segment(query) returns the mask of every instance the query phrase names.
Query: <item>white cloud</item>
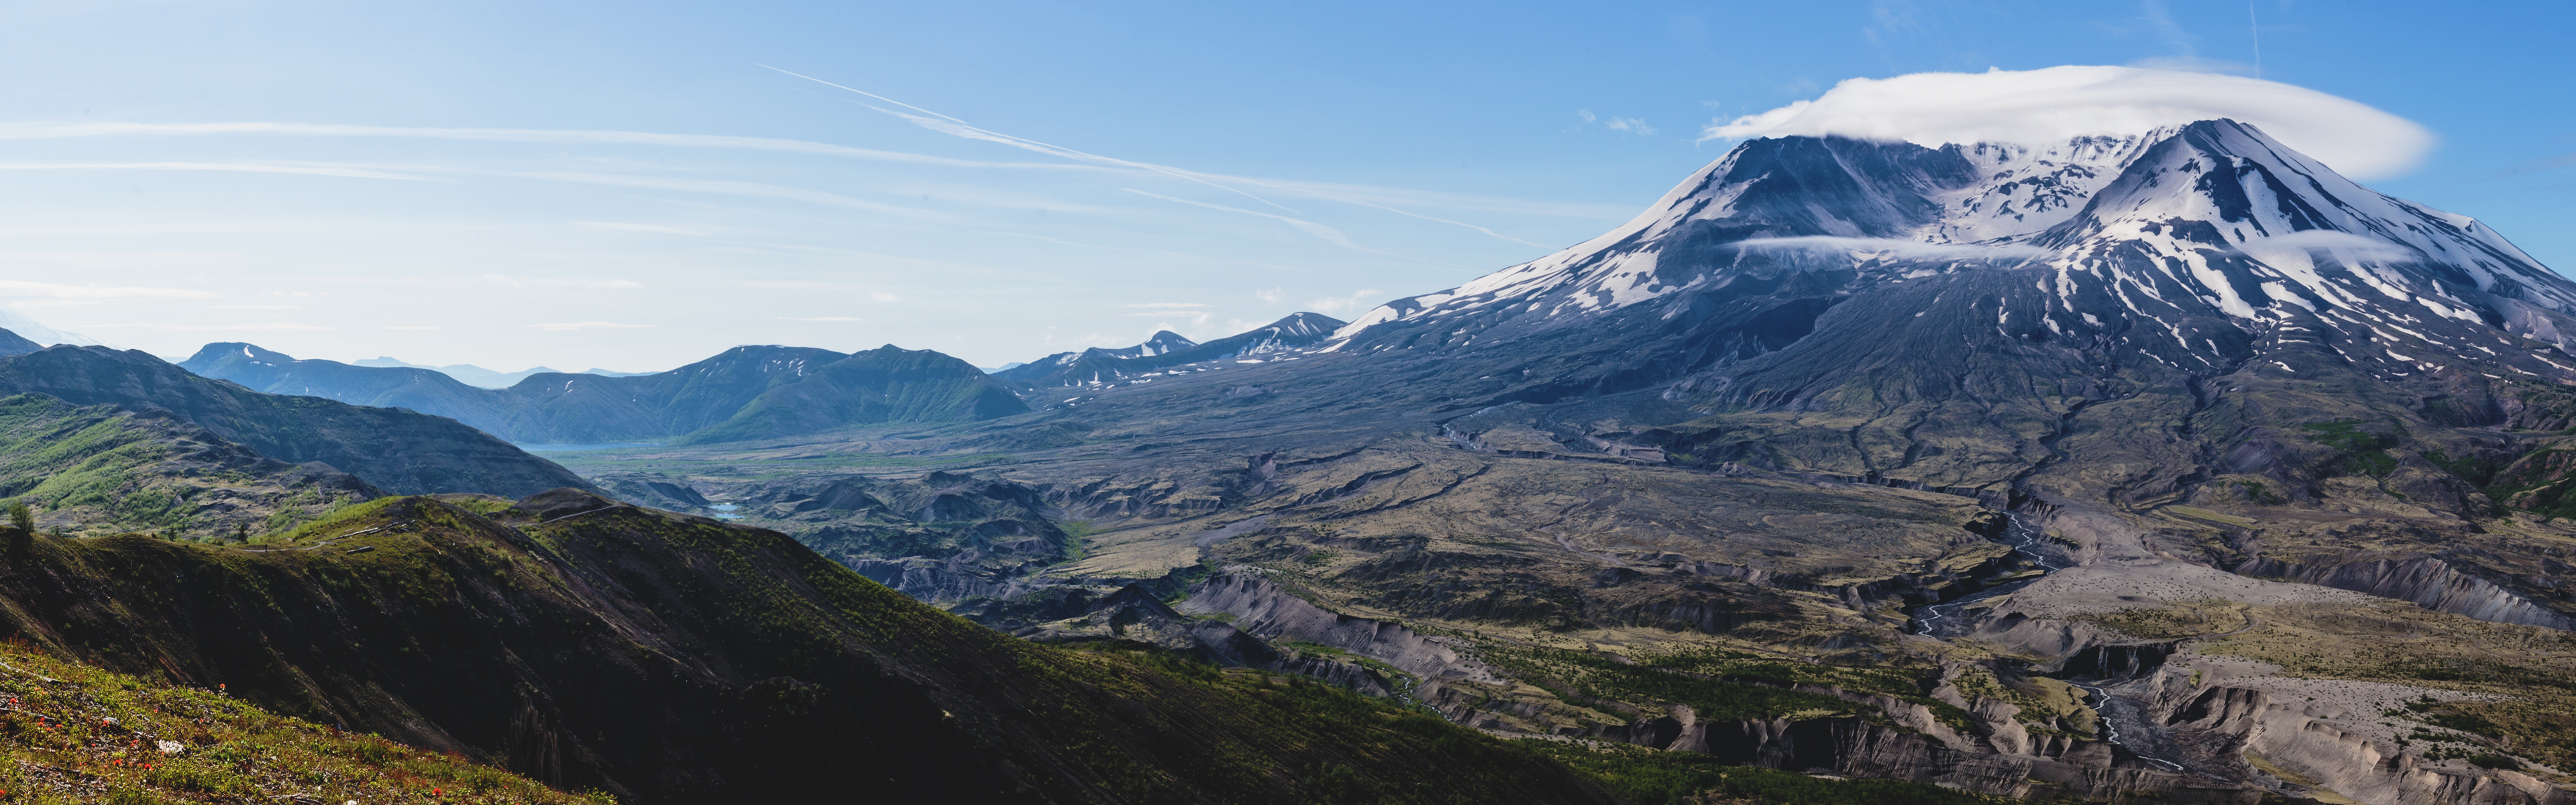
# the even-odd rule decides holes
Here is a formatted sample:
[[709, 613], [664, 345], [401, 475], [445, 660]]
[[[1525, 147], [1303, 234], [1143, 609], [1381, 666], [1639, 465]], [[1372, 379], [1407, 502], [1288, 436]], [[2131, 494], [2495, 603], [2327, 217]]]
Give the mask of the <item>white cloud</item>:
[[2038, 258], [2049, 254], [2048, 250], [2020, 245], [1941, 244], [1899, 239], [1826, 236], [1804, 236], [1784, 238], [1764, 238], [1741, 241], [1736, 245], [1746, 248], [1776, 248], [1869, 253], [1877, 255], [1916, 259], [1989, 260]]
[[1586, 124], [1601, 122], [1605, 128], [1614, 131], [1636, 134], [1642, 136], [1651, 136], [1657, 131], [1640, 118], [1612, 116], [1605, 120], [1588, 109], [1577, 110], [1577, 114]]
[[482, 278], [489, 287], [504, 288], [574, 288], [597, 289], [635, 289], [643, 287], [638, 283], [627, 280], [597, 280], [570, 278], [541, 278], [521, 277], [499, 274], [483, 274]]
[[861, 321], [855, 317], [777, 317], [782, 320], [814, 322], [850, 322]]
[[216, 305], [209, 308], [213, 309], [234, 310], [292, 310], [301, 309], [301, 306], [289, 305]]
[[1126, 305], [1126, 307], [1135, 308], [1203, 308], [1212, 306], [1205, 303], [1183, 302], [1158, 302], [1156, 303], [1139, 303]]
[[1257, 289], [1253, 291], [1254, 296], [1266, 304], [1277, 304], [1284, 296], [1284, 287], [1275, 287], [1271, 289]]
[[14, 301], [33, 299], [74, 300], [85, 302], [99, 302], [125, 300], [183, 298], [216, 298], [219, 294], [196, 290], [119, 286], [90, 285], [72, 285], [14, 280], [0, 280], [0, 297], [10, 298]]
[[1656, 133], [1655, 129], [1648, 125], [1641, 118], [1611, 117], [1603, 125], [1610, 130], [1637, 134], [1641, 136], [1650, 136]]
[[442, 328], [434, 326], [385, 326], [378, 329], [389, 330], [416, 331], [423, 331], [438, 330]]
[[871, 291], [868, 295], [873, 300], [879, 302], [892, 302], [897, 301], [899, 297], [891, 293], [880, 291]]
[[2434, 135], [2420, 125], [2358, 102], [2296, 86], [2240, 76], [2108, 66], [2061, 66], [2037, 70], [1976, 73], [1918, 73], [1883, 79], [1854, 78], [1841, 82], [1821, 96], [1707, 128], [1702, 140], [1795, 135], [1832, 135], [1923, 144], [1990, 142], [2051, 144], [2087, 134], [2130, 134], [2222, 116], [2255, 125], [2273, 138], [2356, 178], [2387, 178], [2412, 169], [2435, 144]]
[[572, 331], [594, 329], [633, 328], [649, 328], [655, 325], [589, 321], [569, 323], [544, 323], [527, 325], [532, 328], [549, 331]]

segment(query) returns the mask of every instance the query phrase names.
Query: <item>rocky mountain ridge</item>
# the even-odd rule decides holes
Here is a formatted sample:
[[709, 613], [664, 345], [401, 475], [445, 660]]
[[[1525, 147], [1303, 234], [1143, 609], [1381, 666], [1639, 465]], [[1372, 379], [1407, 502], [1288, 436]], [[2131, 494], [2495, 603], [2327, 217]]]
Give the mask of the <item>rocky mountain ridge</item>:
[[58, 346], [0, 359], [0, 394], [42, 395], [76, 406], [112, 406], [139, 414], [160, 414], [179, 419], [268, 459], [291, 464], [319, 463], [363, 479], [366, 485], [393, 493], [486, 492], [530, 494], [547, 489], [589, 485], [568, 470], [450, 419], [394, 408], [360, 406], [312, 397], [263, 394], [232, 383], [203, 378], [144, 353], [97, 347]]
[[206, 345], [182, 366], [203, 376], [232, 381], [273, 394], [316, 396], [364, 405], [401, 407], [450, 418], [517, 443], [597, 443], [677, 440], [731, 440], [797, 434], [876, 423], [976, 421], [1026, 410], [1016, 397], [967, 363], [935, 352], [903, 350], [892, 346], [851, 354], [808, 348], [745, 345], [668, 372], [643, 375], [537, 374], [501, 391], [469, 386], [435, 370], [400, 367], [363, 367], [322, 360], [302, 360], [240, 342]]
[[998, 378], [1021, 387], [1036, 390], [1109, 383], [1132, 379], [1157, 377], [1186, 365], [1232, 360], [1254, 363], [1266, 356], [1290, 352], [1323, 341], [1346, 323], [1317, 313], [1299, 312], [1259, 328], [1199, 344], [1164, 330], [1137, 346], [1117, 349], [1092, 348], [1079, 352], [1056, 353], [994, 374]]

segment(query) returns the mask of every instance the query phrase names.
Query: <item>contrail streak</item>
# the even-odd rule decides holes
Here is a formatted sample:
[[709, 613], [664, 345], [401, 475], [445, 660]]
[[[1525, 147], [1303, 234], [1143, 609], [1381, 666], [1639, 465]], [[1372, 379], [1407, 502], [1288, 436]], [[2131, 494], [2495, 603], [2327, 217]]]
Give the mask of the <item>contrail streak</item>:
[[937, 118], [945, 123], [870, 106], [877, 111], [904, 118], [921, 126], [957, 136], [994, 142], [1066, 158], [1154, 171], [1228, 191], [1292, 213], [1303, 213], [1241, 190], [1212, 181], [1209, 177], [1230, 179], [1269, 188], [1315, 196], [1328, 200], [1376, 209], [1410, 217], [1467, 228], [1495, 238], [1538, 248], [1547, 246], [1504, 235], [1485, 227], [1314, 191], [1286, 187], [1243, 177], [1222, 177], [1166, 166], [1135, 162], [1091, 154], [975, 127], [957, 118], [847, 86], [759, 63], [763, 68], [844, 90]]
[[1301, 192], [1334, 201], [1377, 209], [1410, 217], [1472, 229], [1489, 236], [1537, 248], [1549, 248], [1544, 245], [1504, 235], [1481, 226], [1412, 212], [1379, 204], [1340, 197], [1311, 190], [1288, 188], [1242, 177], [1233, 177], [1242, 181], [1266, 187], [1294, 192]]
[[1292, 213], [1298, 211], [1243, 191], [1201, 178], [1192, 172], [1146, 163], [1135, 162], [1092, 154], [975, 127], [956, 118], [857, 89], [759, 63], [763, 68], [848, 91], [916, 111], [948, 122], [943, 124], [915, 116], [881, 109], [877, 111], [905, 118], [926, 128], [968, 138], [985, 140], [1061, 157], [1153, 171], [1231, 192]]
[[1361, 246], [1352, 241], [1343, 233], [1331, 227], [1301, 219], [1168, 196], [1130, 188], [1121, 188], [1128, 192], [1167, 201], [1218, 210], [1269, 218], [1284, 222], [1320, 239], [1357, 251], [1388, 256], [1397, 256], [1389, 253]]

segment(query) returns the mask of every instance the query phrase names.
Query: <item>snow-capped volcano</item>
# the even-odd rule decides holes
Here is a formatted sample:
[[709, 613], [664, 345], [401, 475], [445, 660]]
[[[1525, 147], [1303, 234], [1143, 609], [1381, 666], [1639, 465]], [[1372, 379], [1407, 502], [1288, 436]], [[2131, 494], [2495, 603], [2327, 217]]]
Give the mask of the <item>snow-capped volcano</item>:
[[[1804, 297], [1809, 303], [1751, 311], [1772, 334], [1694, 359], [1697, 363], [1749, 358], [1802, 336], [1825, 308], [1866, 290], [1965, 272], [2028, 272], [2029, 300], [1992, 297], [1978, 311], [2004, 336], [2123, 345], [2170, 366], [2196, 371], [2246, 360], [2248, 338], [2284, 327], [2333, 328], [2343, 358], [2403, 372], [2474, 358], [2504, 360], [2514, 372], [2576, 377], [2576, 360], [2499, 336], [2518, 335], [2563, 348], [2576, 308], [2576, 288], [2476, 221], [2378, 194], [2236, 121], [2216, 120], [2124, 137], [2088, 136], [2047, 148], [1996, 144], [1932, 147], [1831, 137], [1784, 137], [1748, 141], [1678, 186], [1636, 219], [1596, 239], [1447, 291], [1392, 301], [1337, 332], [1343, 350], [1483, 343], [1565, 327], [1592, 327], [1594, 316], [1646, 304], [1666, 321], [1718, 302], [1738, 308]], [[2232, 323], [2233, 336], [2211, 330], [2218, 321]]]

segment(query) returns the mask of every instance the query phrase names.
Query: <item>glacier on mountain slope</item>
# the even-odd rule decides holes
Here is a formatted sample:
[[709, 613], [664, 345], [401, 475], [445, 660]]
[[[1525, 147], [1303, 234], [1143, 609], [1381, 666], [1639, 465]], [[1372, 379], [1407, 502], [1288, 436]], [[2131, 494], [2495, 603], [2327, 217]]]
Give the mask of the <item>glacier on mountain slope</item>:
[[2280, 311], [2291, 306], [2349, 334], [2464, 356], [2471, 345], [2411, 328], [2409, 340], [2370, 326], [2441, 318], [2568, 347], [2561, 319], [2576, 312], [2576, 288], [2476, 221], [2370, 191], [2244, 124], [2220, 120], [2126, 136], [2087, 136], [2052, 147], [1986, 144], [1937, 148], [1832, 138], [1794, 137], [1749, 141], [1681, 183], [1638, 217], [1598, 238], [1448, 290], [1389, 302], [1358, 317], [1319, 348], [1335, 349], [1383, 324], [1439, 319], [1485, 308], [1522, 320], [1617, 309], [1791, 269], [1838, 266], [1866, 282], [1892, 283], [1961, 270], [2047, 268], [2056, 276], [2039, 283], [2049, 310], [2035, 325], [2062, 336], [2104, 332], [2108, 315], [2160, 328], [2202, 365], [2227, 357], [2214, 341], [2186, 336], [2178, 321], [2203, 304], [2253, 332], [2284, 325]]

